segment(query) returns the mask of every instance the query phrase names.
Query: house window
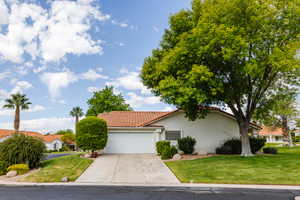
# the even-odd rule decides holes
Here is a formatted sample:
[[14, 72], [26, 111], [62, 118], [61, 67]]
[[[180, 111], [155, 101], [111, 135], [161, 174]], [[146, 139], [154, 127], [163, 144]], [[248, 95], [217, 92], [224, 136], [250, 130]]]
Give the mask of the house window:
[[181, 131], [165, 131], [165, 139], [168, 140], [177, 140], [181, 138]]

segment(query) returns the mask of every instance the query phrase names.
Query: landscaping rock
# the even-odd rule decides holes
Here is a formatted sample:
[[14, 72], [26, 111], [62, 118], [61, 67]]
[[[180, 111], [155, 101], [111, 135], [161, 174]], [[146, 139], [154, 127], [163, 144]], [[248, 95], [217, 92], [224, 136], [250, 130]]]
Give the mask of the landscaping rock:
[[192, 155], [198, 155], [198, 152], [193, 152]]
[[183, 157], [179, 154], [175, 154], [172, 159], [175, 160], [179, 160]]
[[68, 182], [69, 180], [69, 178], [67, 177], [63, 177], [61, 180], [61, 182]]
[[[203, 151], [201, 150], [198, 152], [198, 155], [207, 155], [208, 153], [206, 151]], [[197, 152], [196, 152], [197, 153]], [[197, 154], [196, 155], [197, 155]]]
[[90, 158], [91, 157], [90, 154], [84, 154], [84, 158]]
[[9, 178], [17, 176], [17, 171], [11, 170], [13, 171], [10, 171], [5, 175]]
[[182, 151], [178, 151], [179, 156], [180, 155], [184, 155], [184, 152]]

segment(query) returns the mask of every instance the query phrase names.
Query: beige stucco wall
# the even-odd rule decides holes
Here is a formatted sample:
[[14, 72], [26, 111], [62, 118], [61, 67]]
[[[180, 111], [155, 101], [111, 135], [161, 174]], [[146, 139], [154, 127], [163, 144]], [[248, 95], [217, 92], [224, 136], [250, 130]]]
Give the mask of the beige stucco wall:
[[[195, 149], [197, 152], [201, 152], [214, 153], [216, 148], [220, 145], [227, 139], [235, 137], [239, 137], [239, 131], [237, 122], [233, 119], [223, 114], [218, 112], [214, 112], [210, 113], [203, 119], [198, 119], [194, 121], [190, 121], [185, 117], [184, 113], [180, 112], [153, 124], [154, 125], [160, 125], [165, 127], [165, 130], [181, 130], [182, 137], [189, 136], [194, 137], [197, 141], [197, 145], [196, 143]], [[164, 132], [160, 135], [160, 140], [165, 140]]]

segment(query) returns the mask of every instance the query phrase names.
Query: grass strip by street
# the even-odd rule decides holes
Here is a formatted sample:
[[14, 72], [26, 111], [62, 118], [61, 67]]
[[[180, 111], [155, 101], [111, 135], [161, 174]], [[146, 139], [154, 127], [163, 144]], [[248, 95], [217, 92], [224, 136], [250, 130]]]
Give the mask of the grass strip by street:
[[68, 177], [70, 181], [75, 181], [89, 166], [93, 161], [90, 159], [85, 158], [81, 158], [80, 155], [70, 155], [72, 156], [67, 156], [56, 158], [49, 160], [43, 162], [40, 170], [33, 173], [23, 179], [22, 181], [29, 182], [60, 182], [63, 177]]
[[253, 157], [241, 157], [238, 155], [223, 155], [200, 159], [179, 161], [170, 161], [165, 163], [182, 182], [187, 183], [193, 182], [194, 183], [214, 183], [237, 184], [277, 184], [296, 185], [300, 185], [300, 173], [299, 169], [300, 163], [300, 147], [278, 147], [278, 155], [257, 155]]

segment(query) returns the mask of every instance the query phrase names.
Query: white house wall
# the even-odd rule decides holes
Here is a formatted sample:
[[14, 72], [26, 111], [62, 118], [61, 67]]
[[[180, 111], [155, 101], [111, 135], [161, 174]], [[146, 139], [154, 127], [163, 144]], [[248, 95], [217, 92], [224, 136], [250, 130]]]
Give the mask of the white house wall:
[[[49, 143], [46, 143], [45, 141], [45, 143], [47, 150], [58, 150], [62, 148], [63, 144], [60, 140], [55, 140]], [[56, 149], [55, 146], [55, 142], [56, 144]]]
[[[214, 112], [209, 113], [204, 119], [198, 119], [194, 121], [190, 121], [186, 118], [185, 118], [185, 113], [181, 112], [161, 120], [152, 125], [157, 125], [164, 126], [165, 130], [180, 130], [183, 137], [187, 136], [191, 136], [197, 140], [195, 147], [195, 151], [200, 152], [214, 153], [216, 148], [222, 144], [226, 140], [235, 137], [239, 137], [239, 130], [237, 122], [235, 120], [220, 113]], [[166, 138], [163, 132], [160, 139], [163, 140]]]

